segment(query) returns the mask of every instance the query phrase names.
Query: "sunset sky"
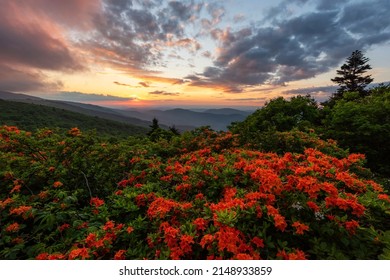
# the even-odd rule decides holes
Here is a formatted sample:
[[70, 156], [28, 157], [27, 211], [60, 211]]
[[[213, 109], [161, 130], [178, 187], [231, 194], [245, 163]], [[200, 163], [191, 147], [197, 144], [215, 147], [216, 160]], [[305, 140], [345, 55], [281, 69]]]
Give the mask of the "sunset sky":
[[309, 93], [318, 100], [323, 100], [336, 88], [330, 80], [349, 55], [356, 49], [362, 50], [373, 68], [370, 72], [376, 83], [390, 81], [390, 0], [351, 1], [345, 0], [239, 0], [214, 1], [120, 0], [0, 0], [0, 90], [24, 93], [48, 98], [90, 103], [108, 106], [147, 107], [230, 107], [261, 106], [266, 101], [274, 97]]

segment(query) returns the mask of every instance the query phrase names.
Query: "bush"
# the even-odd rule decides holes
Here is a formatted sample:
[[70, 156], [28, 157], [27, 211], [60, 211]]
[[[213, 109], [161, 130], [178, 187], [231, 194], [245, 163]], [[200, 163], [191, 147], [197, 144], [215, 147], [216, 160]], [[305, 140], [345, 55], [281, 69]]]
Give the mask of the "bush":
[[6, 259], [313, 259], [390, 259], [389, 216], [390, 198], [378, 183], [357, 175], [364, 171], [362, 154], [351, 154], [341, 159], [328, 155], [314, 148], [307, 148], [301, 153], [287, 153], [280, 155], [236, 147], [236, 137], [230, 133], [216, 133], [207, 129], [201, 129], [176, 140], [180, 147], [171, 149], [173, 154], [156, 153], [156, 143], [123, 142], [107, 144], [94, 137], [85, 135], [77, 129], [72, 129], [67, 136], [62, 137], [48, 131], [30, 135], [13, 127], [3, 127], [0, 132], [1, 181], [0, 202], [1, 216], [0, 257]]

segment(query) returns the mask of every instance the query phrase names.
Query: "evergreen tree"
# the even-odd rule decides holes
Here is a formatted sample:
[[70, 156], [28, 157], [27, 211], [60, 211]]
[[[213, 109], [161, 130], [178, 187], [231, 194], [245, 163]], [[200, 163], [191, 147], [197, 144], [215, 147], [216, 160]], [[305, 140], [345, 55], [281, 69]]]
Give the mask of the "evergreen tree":
[[174, 124], [172, 127], [169, 127], [169, 131], [173, 133], [173, 135], [180, 135], [180, 132], [179, 131], [175, 126]]
[[370, 75], [364, 75], [368, 69], [372, 69], [370, 65], [366, 63], [370, 60], [365, 57], [360, 50], [356, 50], [347, 58], [346, 63], [342, 65], [340, 70], [337, 70], [337, 74], [338, 76], [330, 80], [332, 81], [340, 86], [337, 91], [332, 97], [331, 99], [336, 100], [341, 99], [345, 92], [355, 92], [359, 93], [359, 97], [363, 97], [368, 95], [368, 91], [366, 91], [365, 87], [373, 81]]

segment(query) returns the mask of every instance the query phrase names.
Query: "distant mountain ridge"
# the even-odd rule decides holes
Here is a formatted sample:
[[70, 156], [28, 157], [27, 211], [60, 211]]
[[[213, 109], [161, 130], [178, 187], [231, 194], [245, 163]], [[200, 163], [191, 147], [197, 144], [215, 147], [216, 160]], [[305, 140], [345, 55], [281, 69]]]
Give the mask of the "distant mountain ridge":
[[174, 126], [180, 131], [191, 130], [197, 127], [204, 126], [209, 126], [215, 130], [225, 130], [232, 122], [243, 121], [251, 112], [229, 108], [213, 109], [206, 109], [202, 112], [179, 108], [164, 110], [147, 110], [116, 109], [82, 103], [67, 101], [49, 100], [23, 94], [0, 91], [0, 99], [15, 101], [52, 107], [66, 110], [87, 115], [147, 128], [150, 126], [153, 118], [157, 118], [162, 128], [166, 128]]

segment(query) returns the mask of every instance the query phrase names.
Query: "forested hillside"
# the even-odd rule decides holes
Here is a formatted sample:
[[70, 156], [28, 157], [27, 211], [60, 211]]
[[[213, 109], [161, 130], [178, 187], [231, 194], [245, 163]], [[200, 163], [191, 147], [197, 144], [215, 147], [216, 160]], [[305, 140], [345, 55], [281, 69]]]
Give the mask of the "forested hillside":
[[62, 109], [40, 105], [4, 100], [0, 99], [0, 124], [5, 125], [17, 126], [21, 129], [32, 131], [42, 128], [61, 129], [69, 130], [73, 127], [77, 127], [84, 130], [96, 130], [99, 134], [103, 134], [107, 136], [113, 136], [126, 137], [132, 135], [145, 135], [148, 130], [147, 128], [109, 120], [103, 118], [88, 116], [83, 114], [77, 113]]

